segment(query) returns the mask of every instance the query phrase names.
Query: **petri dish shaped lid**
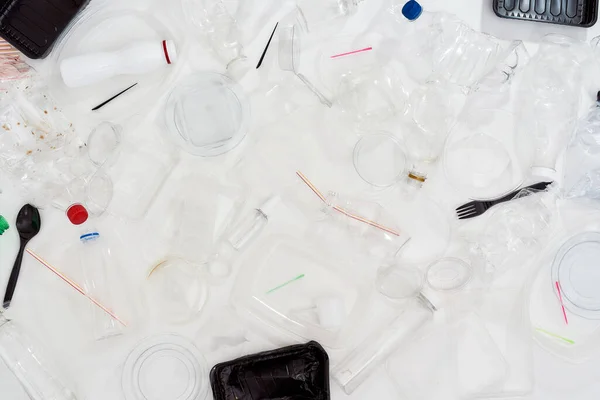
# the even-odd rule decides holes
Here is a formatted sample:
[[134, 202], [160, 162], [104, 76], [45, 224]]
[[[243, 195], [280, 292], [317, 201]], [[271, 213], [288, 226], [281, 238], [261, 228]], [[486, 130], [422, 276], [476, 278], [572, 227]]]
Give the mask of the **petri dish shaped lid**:
[[471, 280], [473, 272], [471, 266], [464, 261], [456, 258], [443, 258], [431, 264], [427, 270], [426, 279], [429, 286], [433, 289], [439, 291], [449, 291], [456, 290], [466, 285]]
[[[151, 40], [172, 40], [176, 42], [178, 53], [182, 52], [183, 41], [179, 37], [178, 31], [172, 29], [155, 17], [152, 12], [133, 9], [98, 8], [89, 6], [67, 31], [53, 51], [54, 59], [49, 85], [52, 95], [61, 106], [72, 106], [82, 116], [102, 121], [113, 121], [123, 120], [143, 111], [152, 105], [154, 100], [163, 95], [177, 69], [175, 65], [159, 69], [150, 73], [138, 75], [119, 75], [95, 84], [78, 88], [68, 88], [62, 80], [59, 68], [62, 60], [75, 56], [97, 52], [110, 51], [117, 51], [132, 43]], [[97, 111], [91, 111], [95, 107], [129, 87], [137, 82], [137, 86], [129, 90]]]
[[600, 232], [584, 232], [573, 237], [564, 243], [557, 253], [552, 266], [552, 283], [555, 287], [555, 282], [559, 282], [565, 306], [573, 313], [582, 317], [592, 319], [600, 319], [600, 276], [600, 240]]
[[357, 143], [354, 150], [354, 165], [357, 172], [362, 179], [373, 186], [380, 187], [388, 187], [394, 185], [403, 176], [406, 171], [407, 165], [407, 158], [400, 141], [391, 135], [386, 133], [377, 133], [362, 137]]
[[125, 363], [122, 379], [122, 385], [126, 400], [202, 400], [206, 398], [209, 383], [206, 362], [195, 346], [185, 338], [177, 335], [163, 335], [149, 338], [140, 343], [129, 355]]
[[199, 73], [189, 77], [177, 86], [171, 93], [167, 101], [165, 112], [165, 119], [170, 138], [180, 147], [187, 152], [197, 156], [208, 157], [221, 155], [235, 148], [244, 138], [247, 132], [250, 118], [250, 106], [245, 94], [237, 84], [226, 76], [216, 73]]

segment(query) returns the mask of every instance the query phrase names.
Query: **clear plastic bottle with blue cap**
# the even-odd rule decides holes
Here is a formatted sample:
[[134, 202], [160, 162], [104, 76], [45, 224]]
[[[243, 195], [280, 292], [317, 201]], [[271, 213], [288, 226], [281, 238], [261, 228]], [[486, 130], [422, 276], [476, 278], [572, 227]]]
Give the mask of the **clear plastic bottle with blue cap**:
[[[109, 277], [109, 269], [116, 269], [120, 267], [111, 250], [96, 229], [86, 223], [88, 218], [87, 210], [81, 204], [74, 204], [67, 211], [67, 216], [73, 225], [80, 226], [80, 234], [79, 238], [82, 245], [79, 249], [79, 260], [82, 270], [84, 288], [88, 295], [114, 312], [114, 296]], [[98, 307], [90, 306], [93, 314], [93, 331], [97, 341], [122, 334], [122, 325]]]

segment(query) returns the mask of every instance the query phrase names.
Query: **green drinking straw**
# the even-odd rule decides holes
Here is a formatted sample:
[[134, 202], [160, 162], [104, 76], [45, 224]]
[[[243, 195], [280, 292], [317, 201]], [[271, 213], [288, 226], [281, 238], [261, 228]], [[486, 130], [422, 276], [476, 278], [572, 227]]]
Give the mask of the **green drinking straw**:
[[266, 292], [266, 294], [269, 294], [282, 288], [292, 283], [305, 277], [305, 274], [302, 274], [274, 288]]
[[538, 331], [541, 332], [550, 336], [561, 340], [566, 342], [570, 344], [575, 344], [575, 342], [574, 341], [558, 335], [545, 330], [540, 328], [534, 328]]

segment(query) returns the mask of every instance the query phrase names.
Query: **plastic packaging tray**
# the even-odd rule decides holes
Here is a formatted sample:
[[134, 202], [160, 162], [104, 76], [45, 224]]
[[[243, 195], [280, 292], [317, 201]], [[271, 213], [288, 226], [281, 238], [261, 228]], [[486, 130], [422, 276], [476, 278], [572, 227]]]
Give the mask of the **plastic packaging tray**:
[[321, 345], [314, 341], [303, 345], [296, 345], [244, 357], [217, 365], [211, 370], [210, 377], [213, 395], [216, 400], [251, 400], [301, 399], [330, 400], [329, 375], [329, 357]]
[[55, 42], [78, 12], [86, 6], [89, 0], [14, 0], [6, 1], [0, 7], [0, 36], [28, 57], [36, 59], [45, 57]]
[[556, 24], [583, 27], [591, 27], [597, 22], [598, 16], [598, 0], [493, 0], [493, 8], [495, 13], [500, 17], [504, 18], [526, 20]]

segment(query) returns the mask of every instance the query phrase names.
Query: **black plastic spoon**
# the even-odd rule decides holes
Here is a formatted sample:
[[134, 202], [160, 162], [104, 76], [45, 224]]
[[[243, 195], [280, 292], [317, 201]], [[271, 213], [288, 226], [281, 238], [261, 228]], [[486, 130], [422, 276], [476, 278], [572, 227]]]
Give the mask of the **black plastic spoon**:
[[25, 248], [30, 240], [38, 234], [41, 228], [41, 220], [39, 210], [32, 205], [26, 204], [19, 212], [16, 221], [16, 226], [20, 239], [20, 248], [11, 272], [4, 298], [3, 304], [4, 308], [9, 308], [17, 283], [20, 271]]

